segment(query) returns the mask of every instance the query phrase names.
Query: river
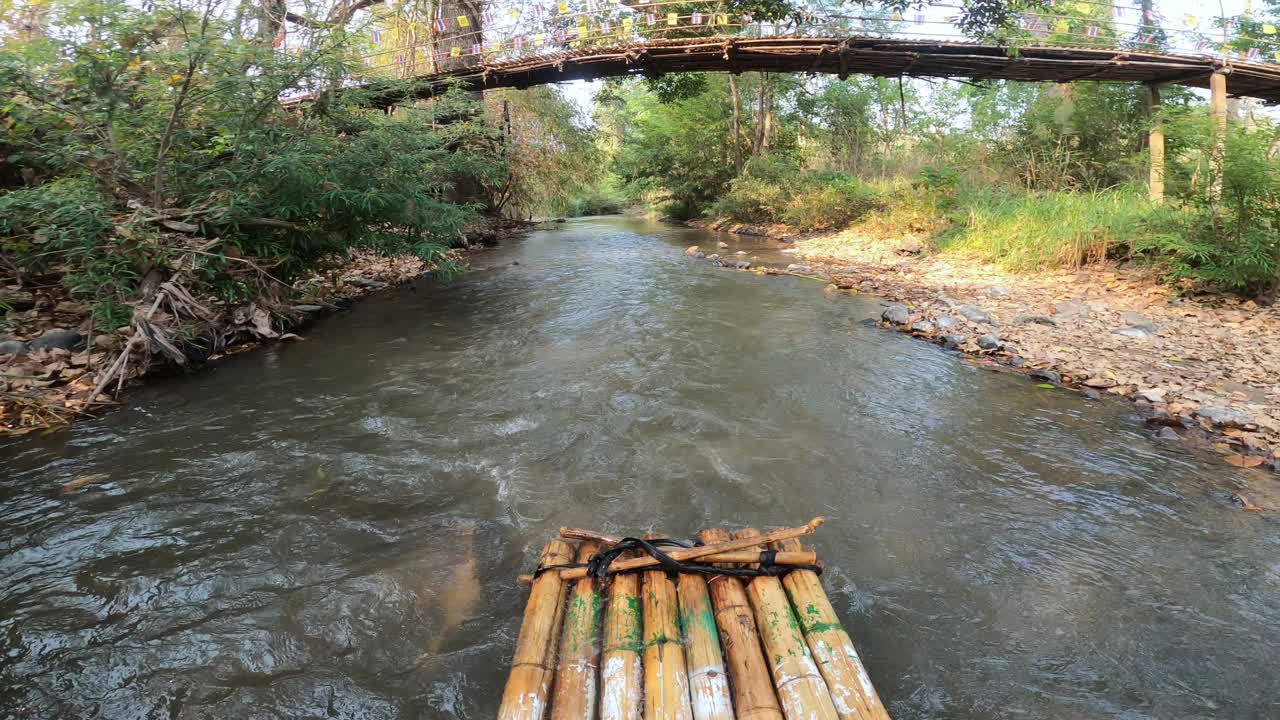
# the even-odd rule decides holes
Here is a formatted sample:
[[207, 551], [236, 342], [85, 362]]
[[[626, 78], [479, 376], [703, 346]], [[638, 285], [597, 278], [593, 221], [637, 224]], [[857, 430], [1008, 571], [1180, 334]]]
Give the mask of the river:
[[[1275, 653], [1280, 644], [1280, 535], [1275, 518], [1238, 511], [1229, 501], [1232, 470], [1207, 457], [1156, 442], [1125, 402], [1098, 402], [971, 366], [940, 348], [873, 326], [881, 308], [874, 297], [826, 297], [814, 281], [731, 272], [682, 257], [683, 246], [716, 241], [710, 234], [615, 218], [578, 220], [476, 257], [476, 269], [445, 287], [430, 281], [368, 299], [307, 329], [307, 340], [240, 355], [207, 372], [141, 388], [128, 407], [63, 433], [0, 446], [0, 711], [8, 718], [487, 718], [495, 712], [527, 592], [513, 582], [559, 525], [686, 534], [705, 526], [794, 525], [820, 514], [830, 518], [813, 542], [828, 565], [825, 582], [893, 715], [910, 718], [1259, 718], [1280, 716]], [[83, 490], [63, 491], [64, 482], [99, 476]]]

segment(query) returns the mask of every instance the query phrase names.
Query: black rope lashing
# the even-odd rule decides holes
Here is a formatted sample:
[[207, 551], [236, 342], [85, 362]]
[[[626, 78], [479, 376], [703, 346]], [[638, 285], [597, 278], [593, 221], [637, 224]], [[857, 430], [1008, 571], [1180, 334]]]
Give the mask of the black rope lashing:
[[613, 574], [640, 572], [659, 569], [675, 573], [696, 574], [706, 576], [725, 576], [742, 578], [767, 577], [780, 577], [796, 570], [808, 570], [821, 576], [823, 569], [820, 565], [803, 564], [787, 565], [776, 564], [777, 552], [771, 549], [759, 552], [758, 567], [719, 567], [703, 563], [686, 563], [675, 559], [660, 548], [665, 547], [690, 548], [696, 546], [688, 541], [665, 538], [649, 540], [627, 537], [591, 557], [587, 563], [567, 563], [538, 567], [534, 573], [534, 578], [550, 570], [586, 568], [588, 576], [607, 583], [611, 565], [622, 553], [633, 550], [640, 550], [657, 560], [658, 565], [614, 571]]

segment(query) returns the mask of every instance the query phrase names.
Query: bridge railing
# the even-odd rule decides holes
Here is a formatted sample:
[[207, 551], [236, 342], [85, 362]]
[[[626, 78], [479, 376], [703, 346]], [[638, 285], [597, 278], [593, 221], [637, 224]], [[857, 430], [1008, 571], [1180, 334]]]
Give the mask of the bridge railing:
[[[769, 20], [727, 10], [723, 0], [666, 0], [630, 5], [602, 0], [547, 0], [533, 3], [502, 1], [485, 3], [479, 16], [388, 14], [370, 16], [364, 30], [362, 78], [427, 76], [443, 70], [507, 62], [599, 46], [615, 46], [671, 38], [726, 36], [757, 37], [878, 37], [945, 42], [965, 41], [956, 24], [963, 10], [958, 0], [932, 3], [900, 13], [843, 3], [835, 10], [804, 9], [785, 18]], [[1046, 9], [1018, 14], [1018, 28], [1000, 32], [1000, 41], [1012, 45], [1115, 48], [1119, 50], [1150, 51], [1263, 63], [1280, 62], [1280, 33], [1275, 25], [1246, 14], [1230, 16], [1181, 14], [1170, 18], [1157, 10], [1145, 15], [1139, 6], [1095, 0], [1051, 0]]]

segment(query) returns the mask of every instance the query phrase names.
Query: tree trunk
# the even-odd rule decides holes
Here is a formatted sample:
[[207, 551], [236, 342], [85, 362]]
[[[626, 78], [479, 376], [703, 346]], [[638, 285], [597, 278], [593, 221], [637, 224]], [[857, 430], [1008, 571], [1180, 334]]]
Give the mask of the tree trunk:
[[763, 148], [763, 140], [764, 120], [766, 112], [766, 98], [768, 78], [766, 74], [761, 74], [760, 79], [760, 86], [758, 91], [756, 116], [754, 126], [754, 136], [752, 148], [752, 156], [759, 155]]
[[[440, 0], [437, 10], [437, 17], [443, 19], [446, 29], [442, 32], [433, 29], [432, 34], [436, 66], [439, 71], [449, 71], [478, 64], [482, 59], [472, 54], [472, 47], [477, 44], [483, 46], [482, 12], [479, 0]], [[466, 17], [467, 26], [463, 27], [458, 19]]]

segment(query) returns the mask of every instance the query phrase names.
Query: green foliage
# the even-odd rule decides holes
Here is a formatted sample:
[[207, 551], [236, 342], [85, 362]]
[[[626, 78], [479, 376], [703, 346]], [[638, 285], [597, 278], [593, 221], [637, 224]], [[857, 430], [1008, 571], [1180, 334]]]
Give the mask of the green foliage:
[[803, 172], [792, 158], [765, 155], [752, 158], [741, 176], [732, 181], [729, 191], [708, 209], [708, 214], [714, 217], [752, 223], [783, 223], [800, 230], [832, 229], [848, 225], [879, 206], [881, 202], [876, 192], [848, 174], [837, 172]]
[[325, 95], [292, 111], [281, 105], [281, 95], [331, 86], [349, 73], [350, 39], [340, 29], [318, 34], [302, 56], [276, 53], [256, 37], [242, 37], [230, 5], [185, 6], [180, 0], [166, 0], [144, 10], [116, 0], [68, 0], [50, 5], [47, 36], [5, 42], [0, 51], [0, 85], [13, 90], [0, 99], [0, 116], [9, 130], [3, 142], [9, 160], [28, 170], [28, 186], [0, 192], [0, 245], [19, 273], [57, 273], [76, 295], [92, 300], [97, 321], [106, 328], [126, 317], [126, 304], [141, 277], [154, 268], [185, 272], [227, 300], [249, 300], [271, 281], [287, 281], [329, 257], [360, 248], [388, 254], [415, 254], [429, 262], [445, 264], [444, 252], [483, 211], [507, 176], [502, 138], [484, 119], [477, 102], [458, 90], [430, 102], [403, 105], [393, 116], [367, 105], [359, 92]]
[[1105, 260], [1109, 255], [1121, 253], [1142, 241], [1149, 225], [1159, 212], [1142, 193], [1126, 190], [1081, 192], [1027, 193], [989, 189], [965, 193], [960, 197], [952, 214], [954, 225], [939, 240], [944, 249], [972, 255], [985, 261], [998, 263], [1010, 269], [1027, 271], [1058, 267], [1075, 267], [1085, 263]]

